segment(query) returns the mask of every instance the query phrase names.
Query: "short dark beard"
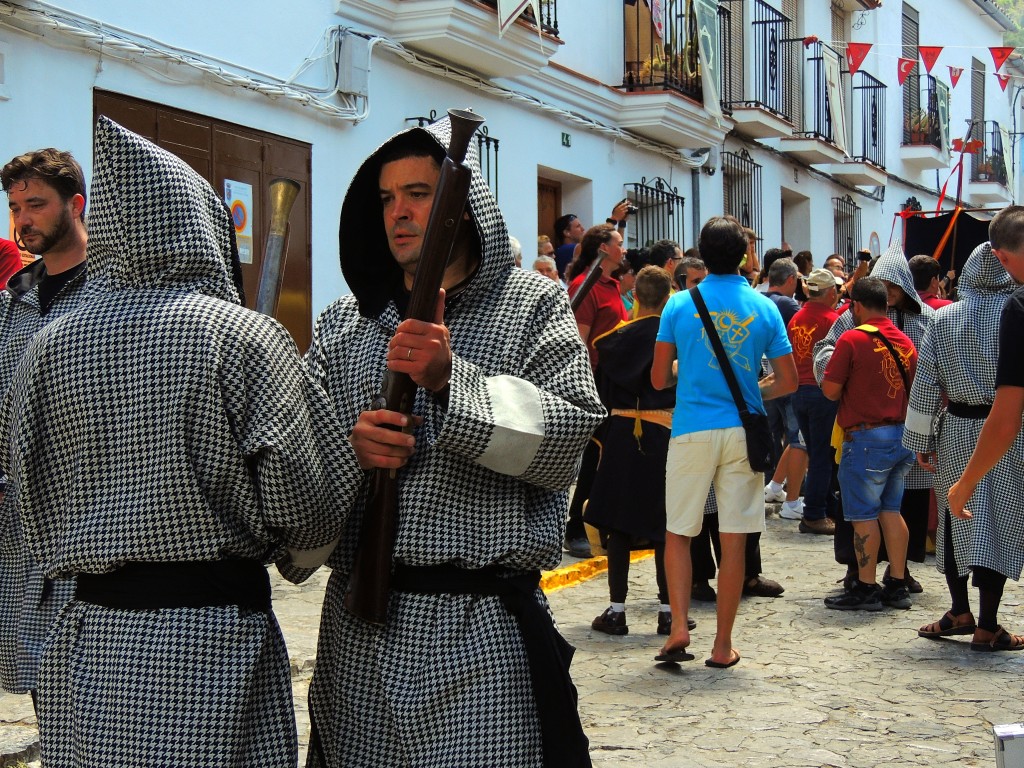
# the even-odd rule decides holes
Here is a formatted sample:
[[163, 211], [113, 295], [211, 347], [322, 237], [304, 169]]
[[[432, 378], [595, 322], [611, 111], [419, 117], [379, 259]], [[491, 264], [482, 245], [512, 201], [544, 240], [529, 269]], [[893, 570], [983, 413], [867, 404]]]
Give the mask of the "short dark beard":
[[62, 209], [61, 216], [51, 232], [47, 233], [42, 233], [42, 241], [40, 245], [35, 246], [36, 250], [25, 247], [34, 255], [44, 255], [69, 236], [72, 226], [72, 217], [66, 205]]

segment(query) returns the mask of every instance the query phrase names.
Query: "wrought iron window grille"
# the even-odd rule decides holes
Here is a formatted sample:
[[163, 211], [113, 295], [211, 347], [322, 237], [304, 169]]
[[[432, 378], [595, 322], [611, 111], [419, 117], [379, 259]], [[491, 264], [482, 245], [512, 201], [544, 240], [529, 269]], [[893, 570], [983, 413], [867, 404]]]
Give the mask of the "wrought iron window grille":
[[975, 150], [972, 156], [970, 182], [993, 182], [1001, 184], [1005, 187], [1008, 183], [1006, 160], [999, 123], [995, 121], [984, 121], [980, 123], [972, 123], [972, 138], [982, 141], [982, 146]]
[[[559, 36], [557, 12], [557, 0], [540, 0], [540, 27], [543, 32], [557, 37]], [[532, 8], [527, 7], [520, 18], [536, 26], [537, 23], [533, 16]], [[478, 0], [483, 4], [492, 8], [497, 8], [497, 0]]]
[[662, 177], [656, 177], [650, 180], [643, 176], [640, 181], [627, 184], [627, 196], [639, 210], [631, 219], [631, 225], [627, 231], [632, 247], [644, 247], [658, 240], [665, 239], [673, 240], [685, 250], [685, 227], [684, 212], [685, 198], [678, 194], [678, 190]]
[[835, 246], [835, 252], [844, 258], [845, 267], [848, 272], [853, 270], [855, 263], [855, 254], [861, 249], [861, 209], [849, 194], [845, 196], [833, 198]]
[[[497, 203], [499, 196], [498, 188], [499, 170], [499, 146], [500, 140], [489, 135], [488, 125], [483, 125], [475, 133], [481, 173]], [[438, 120], [438, 114], [436, 109], [431, 109], [427, 116], [406, 117], [404, 122], [411, 123], [415, 122], [421, 128], [432, 124]]]
[[759, 234], [762, 230], [762, 166], [754, 160], [745, 148], [738, 153], [722, 152], [723, 194], [724, 212], [737, 218], [743, 226], [751, 228]]

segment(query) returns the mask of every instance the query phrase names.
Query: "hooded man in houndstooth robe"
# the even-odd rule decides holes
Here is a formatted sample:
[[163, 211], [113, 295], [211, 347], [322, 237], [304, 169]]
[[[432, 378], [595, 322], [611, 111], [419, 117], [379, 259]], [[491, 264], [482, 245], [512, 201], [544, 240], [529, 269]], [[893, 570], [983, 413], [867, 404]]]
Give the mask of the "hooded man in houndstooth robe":
[[[1021, 468], [1024, 463], [1024, 435], [1018, 435], [1012, 448], [982, 480], [971, 501], [972, 520], [950, 516], [947, 491], [960, 477], [976, 445], [995, 396], [1000, 319], [1008, 298], [1018, 287], [986, 242], [977, 247], [964, 265], [958, 284], [958, 302], [940, 308], [920, 347], [918, 367], [911, 391], [903, 444], [918, 453], [921, 463], [935, 471], [936, 498], [939, 512], [936, 542], [936, 568], [945, 575], [952, 600], [951, 610], [935, 622], [920, 628], [919, 635], [930, 638], [973, 633], [986, 642], [998, 629], [997, 612], [1006, 578], [1018, 580], [1024, 565], [1024, 499]], [[980, 594], [977, 627], [968, 600], [968, 575], [971, 571]]]
[[[341, 269], [353, 293], [336, 301], [320, 316], [306, 362], [330, 394], [365, 466], [391, 466], [372, 459], [389, 451], [405, 456], [406, 446], [378, 443], [371, 436], [382, 411], [369, 412], [387, 367], [409, 375], [419, 386], [414, 406], [416, 449], [398, 475], [400, 501], [394, 575], [386, 624], [381, 628], [354, 617], [343, 608], [365, 500], [354, 506], [341, 542], [328, 563], [334, 570], [327, 588], [309, 704], [316, 737], [311, 740], [309, 766], [525, 767], [549, 764], [562, 746], [561, 766], [590, 765], [574, 702], [561, 700], [556, 735], [542, 730], [550, 698], [535, 690], [523, 631], [543, 630], [555, 656], [572, 653], [552, 626], [537, 580], [540, 570], [559, 564], [567, 509], [567, 492], [586, 441], [605, 415], [564, 289], [542, 275], [515, 268], [506, 227], [469, 148], [472, 179], [467, 209], [444, 280], [447, 301], [433, 324], [402, 319], [450, 132], [449, 119], [401, 133], [373, 153], [356, 174], [341, 209]], [[519, 623], [499, 597], [452, 592], [475, 580], [494, 583], [515, 578], [531, 582], [518, 609], [529, 620]], [[456, 585], [441, 589], [424, 585], [438, 578]]]
[[340, 533], [341, 518], [363, 478], [352, 449], [344, 439], [325, 394], [308, 376], [289, 334], [277, 321], [239, 306], [232, 222], [212, 188], [182, 161], [102, 117], [96, 129], [88, 262], [94, 292], [88, 305], [53, 322], [33, 339], [1, 412], [12, 446], [7, 469], [19, 487], [18, 503], [29, 547], [49, 577], [77, 576], [76, 598], [58, 615], [44, 650], [38, 679], [43, 764], [63, 768], [194, 765], [287, 768], [298, 760], [288, 655], [272, 610], [265, 562], [315, 567]]

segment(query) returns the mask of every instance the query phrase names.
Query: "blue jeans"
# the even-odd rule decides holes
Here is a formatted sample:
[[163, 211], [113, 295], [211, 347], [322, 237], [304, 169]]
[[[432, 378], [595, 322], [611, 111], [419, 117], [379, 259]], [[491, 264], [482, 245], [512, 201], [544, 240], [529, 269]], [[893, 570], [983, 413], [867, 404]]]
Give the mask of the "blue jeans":
[[830, 444], [838, 403], [827, 399], [816, 385], [802, 385], [789, 397], [808, 453], [808, 470], [805, 482], [803, 514], [806, 520], [819, 520], [825, 518], [832, 477], [833, 451]]
[[843, 445], [842, 458], [839, 469], [839, 481], [842, 488], [844, 518], [851, 522], [876, 520], [881, 512], [899, 513], [904, 490], [904, 479], [916, 459], [915, 454], [902, 446], [902, 439], [904, 428], [902, 424], [847, 433], [847, 440]]

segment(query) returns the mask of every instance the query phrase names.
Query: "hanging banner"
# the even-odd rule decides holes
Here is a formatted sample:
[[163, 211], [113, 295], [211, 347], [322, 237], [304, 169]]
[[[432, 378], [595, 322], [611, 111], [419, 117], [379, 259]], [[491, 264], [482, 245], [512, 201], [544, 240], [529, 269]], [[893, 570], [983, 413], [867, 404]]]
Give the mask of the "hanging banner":
[[917, 60], [903, 57], [900, 57], [898, 61], [898, 84], [902, 86], [904, 83], [907, 77], [917, 64]]
[[698, 49], [703, 95], [704, 108], [710, 114], [720, 120], [723, 116], [720, 104], [719, 72], [720, 66], [718, 52], [720, 52], [718, 18], [718, 0], [696, 0], [694, 7], [696, 16], [698, 36]]
[[648, 4], [650, 8], [651, 16], [656, 29], [657, 35], [660, 40], [664, 40], [664, 18], [662, 12], [662, 5], [661, 0], [649, 0]]
[[943, 48], [942, 46], [919, 46], [920, 55], [925, 67], [927, 75], [930, 73]]
[[841, 70], [839, 54], [824, 44], [821, 49], [825, 75], [829, 112], [832, 124], [833, 142], [844, 154], [849, 155], [847, 137], [847, 130], [843, 100], [843, 92], [840, 79]]
[[943, 154], [948, 154], [950, 150], [950, 89], [948, 85], [940, 80], [936, 80], [936, 99], [940, 130], [941, 148]]
[[1002, 91], [1006, 92], [1005, 91], [1008, 83], [1010, 79], [1009, 75], [996, 72], [995, 75], [1000, 84]]
[[[1009, 131], [1007, 128], [1000, 125], [999, 129], [1002, 143], [1003, 159], [1003, 166], [1006, 177], [1006, 186], [1008, 190], [1014, 190], [1013, 168], [1014, 164], [1012, 161], [1014, 150]], [[1010, 147], [1011, 155], [1010, 154], [1011, 162], [1006, 162], [1005, 153], [1007, 147]]]
[[497, 7], [499, 26], [499, 38], [501, 38], [527, 8], [532, 8], [535, 23], [540, 31], [539, 0], [498, 0]]
[[850, 74], [853, 75], [858, 71], [866, 56], [873, 44], [868, 43], [858, 43], [850, 42], [847, 46], [847, 63]]
[[948, 66], [952, 87], [955, 88], [960, 77], [964, 70], [964, 69], [960, 67]]
[[995, 66], [997, 72], [1001, 69], [1004, 63], [1015, 50], [1015, 48], [1011, 46], [1012, 47], [990, 47], [989, 49], [992, 55]]

